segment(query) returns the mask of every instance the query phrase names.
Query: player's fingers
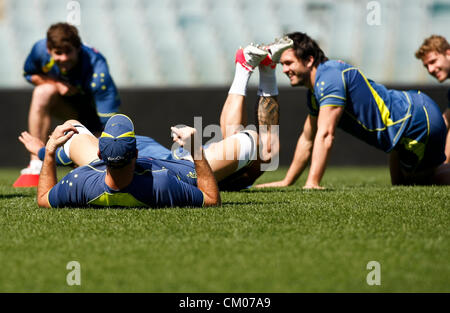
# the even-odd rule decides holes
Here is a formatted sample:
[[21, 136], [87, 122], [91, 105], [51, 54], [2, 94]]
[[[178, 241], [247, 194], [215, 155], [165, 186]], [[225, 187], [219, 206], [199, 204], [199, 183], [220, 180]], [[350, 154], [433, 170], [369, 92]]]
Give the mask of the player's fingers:
[[26, 142], [22, 136], [19, 136], [18, 138], [20, 142], [23, 142], [21, 143], [26, 144]]
[[23, 131], [25, 132], [22, 132], [21, 136], [26, 140], [29, 140], [33, 139], [33, 135], [32, 137], [27, 131]]
[[64, 136], [63, 136], [57, 139], [57, 141], [56, 141], [58, 146], [62, 145], [68, 141], [75, 133], [72, 131], [67, 132]]
[[67, 134], [69, 132], [78, 133], [78, 130], [71, 124], [67, 122], [62, 125], [58, 126], [55, 130], [55, 134], [58, 138], [63, 136]]
[[179, 128], [175, 127], [171, 127], [171, 129], [172, 133], [179, 137], [181, 137], [182, 133], [182, 132]]
[[184, 146], [185, 144], [185, 142], [180, 138], [176, 138], [178, 139], [174, 139], [174, 142], [178, 143], [180, 146]]

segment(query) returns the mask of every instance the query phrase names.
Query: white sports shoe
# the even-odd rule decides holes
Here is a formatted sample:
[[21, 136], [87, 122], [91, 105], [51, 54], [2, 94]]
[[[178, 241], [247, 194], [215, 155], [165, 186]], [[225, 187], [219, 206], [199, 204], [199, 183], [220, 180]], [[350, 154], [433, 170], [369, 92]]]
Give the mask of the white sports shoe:
[[252, 44], [240, 49], [236, 52], [235, 61], [236, 63], [240, 63], [243, 67], [249, 71], [253, 71], [254, 68], [258, 66], [260, 62], [268, 56], [269, 52], [263, 49], [258, 46]]
[[279, 63], [281, 55], [284, 51], [290, 48], [293, 48], [293, 40], [288, 37], [289, 36], [285, 36], [280, 39], [275, 39], [275, 41], [267, 46], [265, 46], [265, 48], [269, 53], [269, 55], [273, 63]]

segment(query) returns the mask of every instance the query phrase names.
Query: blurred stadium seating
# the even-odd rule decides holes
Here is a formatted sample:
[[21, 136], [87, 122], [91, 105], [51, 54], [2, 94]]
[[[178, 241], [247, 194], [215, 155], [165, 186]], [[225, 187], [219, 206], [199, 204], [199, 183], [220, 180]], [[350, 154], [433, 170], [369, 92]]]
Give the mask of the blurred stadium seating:
[[[426, 36], [436, 32], [450, 39], [450, 0], [379, 0], [381, 7], [381, 26], [371, 26], [366, 22], [368, 1], [352, 0], [333, 1], [329, 0], [150, 0], [78, 0], [81, 8], [81, 23], [78, 27], [83, 41], [94, 46], [106, 56], [116, 83], [119, 87], [152, 86], [215, 86], [228, 85], [233, 77], [233, 59], [235, 49], [250, 42], [269, 43], [273, 38], [292, 31], [304, 31], [317, 39], [329, 57], [342, 59], [362, 68], [370, 78], [386, 83], [412, 84], [433, 82], [414, 57], [414, 52]], [[52, 0], [0, 0], [0, 37], [3, 47], [0, 57], [0, 88], [21, 87], [28, 85], [22, 77], [23, 63], [33, 43], [44, 36], [48, 27], [53, 23], [66, 20], [69, 12], [67, 5], [70, 1]], [[288, 82], [278, 68], [279, 83], [285, 86]]]

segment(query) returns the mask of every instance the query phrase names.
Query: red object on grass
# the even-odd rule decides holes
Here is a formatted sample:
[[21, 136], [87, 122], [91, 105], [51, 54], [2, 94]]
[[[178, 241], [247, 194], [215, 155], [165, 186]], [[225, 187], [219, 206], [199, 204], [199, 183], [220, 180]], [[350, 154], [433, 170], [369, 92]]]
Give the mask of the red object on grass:
[[38, 186], [39, 178], [39, 174], [21, 174], [18, 179], [14, 182], [13, 187], [36, 187]]

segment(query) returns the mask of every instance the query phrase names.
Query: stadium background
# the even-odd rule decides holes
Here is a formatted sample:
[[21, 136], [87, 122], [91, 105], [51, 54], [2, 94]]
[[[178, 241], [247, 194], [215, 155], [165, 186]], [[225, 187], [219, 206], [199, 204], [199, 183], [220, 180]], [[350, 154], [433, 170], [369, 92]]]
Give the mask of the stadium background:
[[[16, 139], [20, 131], [27, 129], [27, 115], [32, 88], [22, 77], [23, 63], [34, 42], [44, 37], [47, 29], [53, 23], [66, 20], [79, 3], [81, 23], [77, 26], [84, 42], [95, 47], [106, 57], [122, 98], [122, 112], [133, 117], [138, 133], [152, 136], [163, 144], [170, 145], [169, 126], [180, 123], [193, 124], [193, 116], [203, 116], [203, 125], [218, 123], [220, 111], [234, 73], [233, 58], [235, 49], [250, 42], [268, 43], [276, 37], [291, 31], [304, 31], [317, 40], [329, 58], [341, 59], [361, 68], [369, 78], [394, 88], [409, 89], [420, 89], [428, 94], [443, 108], [446, 104], [446, 92], [448, 85], [440, 85], [430, 77], [414, 55], [424, 38], [432, 34], [439, 34], [449, 38], [450, 0], [412, 0], [372, 1], [380, 5], [380, 25], [369, 25], [368, 15], [375, 13], [373, 8], [367, 6], [370, 1], [290, 0], [231, 0], [224, 1], [206, 0], [97, 0], [93, 1], [29, 0], [0, 0], [0, 40], [2, 44], [0, 59], [0, 83], [1, 115], [0, 138], [3, 147], [0, 159], [2, 166], [24, 166], [28, 157], [20, 143]], [[280, 90], [281, 116], [280, 127], [282, 149], [280, 160], [282, 165], [289, 164], [306, 113], [305, 96], [306, 90], [302, 88], [290, 88], [279, 67], [277, 73]], [[330, 163], [336, 165], [385, 165], [388, 156], [339, 131]], [[250, 81], [248, 108], [250, 123], [254, 122], [252, 110], [254, 104], [257, 79], [257, 72]]]

